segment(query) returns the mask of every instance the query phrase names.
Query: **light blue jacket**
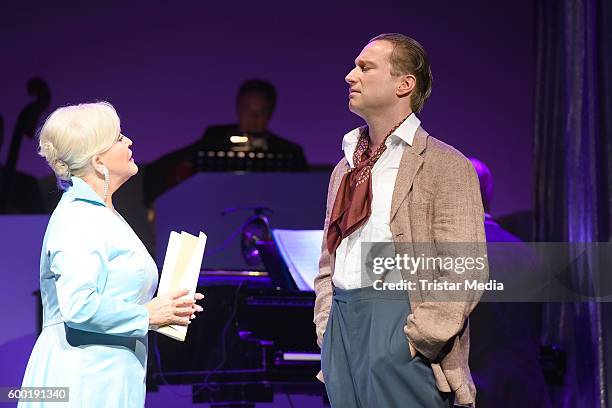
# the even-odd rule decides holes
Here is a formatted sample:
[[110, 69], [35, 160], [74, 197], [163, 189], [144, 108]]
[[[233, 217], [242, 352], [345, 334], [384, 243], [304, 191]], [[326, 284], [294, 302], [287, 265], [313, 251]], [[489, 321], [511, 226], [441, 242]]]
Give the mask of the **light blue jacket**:
[[[70, 386], [70, 406], [129, 406], [144, 407], [147, 348], [148, 314], [145, 306], [152, 298], [158, 283], [157, 267], [141, 241], [122, 217], [108, 208], [90, 186], [78, 177], [73, 177], [71, 186], [63, 195], [49, 222], [42, 247], [40, 267], [40, 283], [43, 308], [43, 330], [32, 352], [22, 386]], [[45, 405], [33, 404], [38, 408]]]

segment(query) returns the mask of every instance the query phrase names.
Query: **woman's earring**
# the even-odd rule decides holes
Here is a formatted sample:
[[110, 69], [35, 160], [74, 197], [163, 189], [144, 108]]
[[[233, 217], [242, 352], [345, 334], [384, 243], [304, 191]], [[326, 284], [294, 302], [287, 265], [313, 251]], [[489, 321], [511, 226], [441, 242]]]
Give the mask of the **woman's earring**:
[[102, 170], [104, 177], [104, 190], [103, 194], [104, 202], [106, 202], [108, 196], [108, 192], [110, 180], [109, 172], [105, 165], [104, 167], [103, 165]]

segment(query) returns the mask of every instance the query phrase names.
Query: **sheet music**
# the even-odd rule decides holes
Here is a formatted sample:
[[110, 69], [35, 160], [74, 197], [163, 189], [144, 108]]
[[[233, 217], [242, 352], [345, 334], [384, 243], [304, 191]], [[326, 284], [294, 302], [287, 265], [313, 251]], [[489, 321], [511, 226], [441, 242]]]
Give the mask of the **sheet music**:
[[321, 252], [321, 248], [323, 236], [323, 230], [288, 230], [276, 229], [272, 231], [276, 243], [282, 258], [285, 262], [291, 275], [300, 291], [314, 291], [314, 279], [318, 275], [319, 269], [318, 265]]

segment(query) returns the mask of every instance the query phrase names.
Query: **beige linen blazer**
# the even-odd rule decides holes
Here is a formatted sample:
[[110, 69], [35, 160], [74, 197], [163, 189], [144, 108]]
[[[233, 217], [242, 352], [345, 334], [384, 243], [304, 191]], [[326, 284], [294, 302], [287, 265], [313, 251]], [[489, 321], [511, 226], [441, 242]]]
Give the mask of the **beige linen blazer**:
[[[390, 226], [398, 254], [407, 253], [412, 256], [410, 243], [430, 243], [438, 251], [437, 256], [454, 255], [441, 253], [440, 243], [478, 243], [471, 256], [486, 256], [484, 217], [477, 176], [471, 162], [454, 148], [436, 139], [420, 127], [416, 131], [412, 146], [406, 145], [402, 156], [393, 194], [390, 217]], [[410, 342], [431, 364], [438, 389], [443, 392], [454, 392], [456, 404], [475, 406], [476, 391], [468, 365], [469, 345], [469, 332], [468, 317], [480, 298], [481, 292], [474, 292], [472, 297], [458, 301], [440, 301], [441, 294], [417, 290], [408, 292], [412, 312], [407, 318], [404, 330]], [[332, 279], [335, 261], [334, 254], [329, 253], [326, 246], [326, 238], [330, 215], [342, 178], [350, 167], [344, 157], [334, 168], [329, 183], [323, 242], [318, 274], [314, 283], [316, 296], [314, 315], [318, 343], [321, 347], [332, 303]], [[412, 278], [436, 279], [435, 273], [418, 271]], [[484, 283], [488, 278], [488, 265], [475, 278]], [[453, 278], [447, 274], [444, 278]]]

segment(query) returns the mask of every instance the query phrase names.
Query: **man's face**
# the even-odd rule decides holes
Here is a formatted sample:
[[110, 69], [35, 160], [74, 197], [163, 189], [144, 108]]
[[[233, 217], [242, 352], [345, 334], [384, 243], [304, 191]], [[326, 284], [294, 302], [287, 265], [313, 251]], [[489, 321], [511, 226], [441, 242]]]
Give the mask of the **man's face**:
[[364, 118], [379, 111], [383, 111], [398, 102], [397, 90], [402, 78], [391, 76], [390, 56], [394, 46], [387, 41], [380, 40], [368, 43], [355, 60], [355, 66], [344, 79], [349, 85], [349, 109], [354, 113]]
[[271, 109], [270, 104], [266, 97], [260, 93], [251, 92], [240, 96], [237, 103], [237, 113], [240, 130], [249, 133], [259, 133], [264, 132], [267, 128], [268, 123], [271, 117]]

